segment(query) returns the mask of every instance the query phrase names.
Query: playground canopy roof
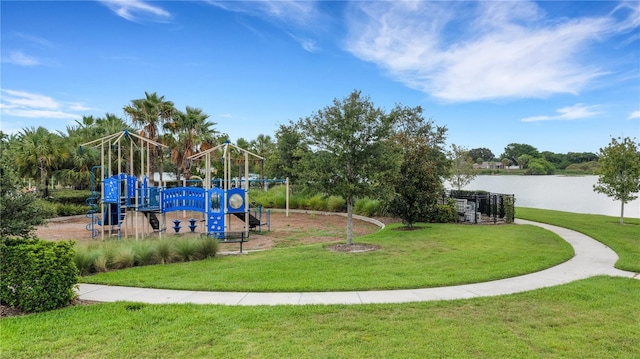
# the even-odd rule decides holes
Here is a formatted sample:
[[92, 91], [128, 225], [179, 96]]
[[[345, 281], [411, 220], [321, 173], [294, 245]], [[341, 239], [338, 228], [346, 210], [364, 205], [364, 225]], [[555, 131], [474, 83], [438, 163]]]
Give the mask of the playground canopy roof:
[[84, 146], [91, 146], [98, 147], [107, 143], [119, 143], [123, 138], [127, 138], [136, 139], [140, 141], [145, 144], [167, 148], [169, 147], [165, 145], [147, 138], [128, 131], [129, 130], [124, 130], [119, 132], [109, 135], [103, 137], [80, 145], [80, 149]]
[[264, 161], [265, 158], [249, 151], [235, 145], [227, 141], [224, 143], [201, 152], [188, 157], [187, 159], [191, 160], [200, 158], [209, 155], [214, 152], [221, 149], [224, 150], [225, 155], [229, 146], [240, 151], [245, 154], [251, 155]]

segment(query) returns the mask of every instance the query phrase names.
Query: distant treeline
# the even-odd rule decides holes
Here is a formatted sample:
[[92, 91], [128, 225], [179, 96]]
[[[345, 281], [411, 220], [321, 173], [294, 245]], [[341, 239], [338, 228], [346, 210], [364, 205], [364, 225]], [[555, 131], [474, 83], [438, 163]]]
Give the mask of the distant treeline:
[[514, 143], [510, 143], [505, 148], [503, 153], [499, 156], [495, 156], [492, 151], [486, 148], [475, 148], [468, 151], [468, 155], [475, 163], [480, 164], [487, 162], [501, 163], [504, 168], [517, 166], [524, 174], [552, 174], [559, 170], [564, 172], [575, 173], [595, 173], [598, 167], [598, 155], [591, 152], [580, 152], [556, 153], [549, 151], [544, 151], [540, 152], [536, 147], [526, 144]]

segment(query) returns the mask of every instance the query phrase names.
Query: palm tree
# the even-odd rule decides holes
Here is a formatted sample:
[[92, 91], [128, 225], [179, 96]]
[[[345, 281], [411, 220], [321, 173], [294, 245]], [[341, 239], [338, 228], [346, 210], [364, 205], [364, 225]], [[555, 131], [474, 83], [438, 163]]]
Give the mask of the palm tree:
[[274, 148], [275, 145], [270, 135], [259, 134], [255, 140], [251, 141], [252, 146], [252, 150], [263, 157]]
[[45, 197], [48, 195], [47, 186], [48, 182], [47, 177], [48, 171], [57, 168], [68, 158], [69, 154], [65, 149], [64, 143], [59, 135], [49, 132], [46, 128], [42, 127], [34, 128], [24, 128], [17, 136], [17, 141], [11, 143], [10, 151], [17, 168], [19, 174], [25, 177], [36, 178], [38, 173], [40, 174], [40, 181], [39, 186]]
[[[173, 116], [176, 111], [173, 102], [165, 100], [164, 96], [159, 96], [155, 93], [149, 93], [145, 92], [145, 98], [132, 100], [131, 103], [123, 108], [124, 112], [131, 118], [133, 124], [141, 126], [143, 131], [142, 135], [154, 141], [158, 141], [161, 136], [160, 131], [164, 123], [170, 122]], [[150, 172], [154, 173], [156, 169], [156, 160], [158, 156], [162, 158], [163, 152], [161, 148], [158, 148], [150, 153], [151, 159]], [[160, 173], [160, 179], [162, 182], [162, 173]], [[152, 183], [153, 178], [149, 179]]]
[[[67, 162], [63, 168], [56, 172], [56, 177], [77, 188], [81, 188], [86, 187], [89, 183], [90, 178], [89, 171], [91, 166], [100, 164], [99, 152], [93, 147], [80, 149], [80, 145], [105, 136], [117, 133], [123, 130], [130, 130], [130, 127], [120, 118], [107, 112], [104, 117], [84, 116], [81, 121], [76, 121], [76, 125], [67, 126], [66, 134], [60, 133], [66, 145], [69, 153], [69, 157]], [[125, 152], [123, 157], [127, 157], [129, 153]], [[130, 161], [124, 161], [128, 165]]]
[[169, 140], [171, 143], [163, 142], [171, 147], [171, 160], [176, 165], [178, 173], [184, 170], [185, 179], [189, 180], [191, 176], [191, 164], [186, 161], [187, 158], [199, 152], [202, 144], [214, 145], [216, 139], [215, 135], [218, 133], [213, 127], [217, 123], [207, 121], [209, 116], [200, 109], [187, 106], [185, 112], [177, 111], [174, 116], [173, 121], [165, 124], [165, 129], [175, 136]]
[[[255, 140], [251, 141], [250, 145], [251, 145], [250, 149], [258, 155], [265, 159], [271, 156], [275, 152], [276, 146], [272, 139], [270, 135], [259, 134]], [[264, 162], [259, 163], [260, 167], [260, 171], [261, 177], [264, 177]]]

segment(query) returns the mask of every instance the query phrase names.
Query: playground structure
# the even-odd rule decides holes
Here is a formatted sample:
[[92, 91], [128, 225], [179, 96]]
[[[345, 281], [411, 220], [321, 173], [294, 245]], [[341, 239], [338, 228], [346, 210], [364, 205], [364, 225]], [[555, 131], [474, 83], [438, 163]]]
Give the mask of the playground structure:
[[[93, 239], [100, 235], [103, 240], [106, 233], [129, 236], [132, 228], [135, 233], [135, 238], [144, 237], [145, 231], [140, 229], [138, 218], [141, 213], [147, 219], [150, 227], [161, 236], [167, 229], [166, 213], [178, 211], [193, 211], [203, 213], [207, 235], [226, 241], [242, 244], [249, 236], [249, 230], [261, 229], [264, 225], [269, 229], [270, 212], [266, 210], [266, 221], [262, 220], [263, 214], [262, 205], [256, 205], [252, 215], [249, 200], [249, 181], [232, 181], [230, 172], [232, 160], [231, 148], [244, 156], [245, 168], [245, 177], [248, 173], [248, 158], [252, 156], [264, 161], [262, 157], [227, 142], [192, 156], [187, 159], [191, 161], [205, 158], [206, 178], [203, 182], [203, 187], [186, 186], [170, 188], [162, 185], [156, 186], [149, 182], [150, 168], [150, 155], [152, 151], [163, 151], [167, 146], [125, 130], [84, 144], [80, 148], [90, 146], [99, 148], [101, 153], [101, 165], [91, 168], [91, 196], [86, 200], [91, 209], [86, 214], [90, 221], [86, 227]], [[211, 161], [213, 153], [221, 151], [224, 168], [223, 179], [216, 182], [219, 186], [213, 186]], [[231, 214], [245, 223], [243, 231], [232, 231], [230, 218]], [[139, 156], [138, 177], [129, 173], [135, 170], [134, 155]], [[188, 228], [195, 233], [197, 219], [191, 217]], [[177, 233], [181, 230], [180, 220], [175, 219], [173, 229]], [[96, 191], [96, 183], [101, 183], [100, 193]], [[128, 153], [128, 161], [123, 160], [123, 153]], [[129, 169], [123, 172], [123, 166]]]

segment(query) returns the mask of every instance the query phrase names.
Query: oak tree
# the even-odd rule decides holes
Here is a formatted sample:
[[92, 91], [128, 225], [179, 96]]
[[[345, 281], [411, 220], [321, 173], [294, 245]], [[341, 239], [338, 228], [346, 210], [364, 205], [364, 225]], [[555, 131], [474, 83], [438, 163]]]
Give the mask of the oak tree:
[[389, 139], [393, 131], [393, 119], [381, 109], [374, 106], [369, 98], [361, 95], [361, 91], [355, 91], [341, 100], [334, 99], [333, 104], [322, 109], [298, 122], [299, 129], [311, 151], [305, 154], [305, 172], [304, 177], [308, 186], [312, 186], [326, 194], [341, 196], [346, 200], [347, 210], [347, 220], [346, 243], [351, 246], [353, 237], [353, 215], [355, 200], [374, 194], [383, 183], [396, 166], [393, 151], [389, 151]]

